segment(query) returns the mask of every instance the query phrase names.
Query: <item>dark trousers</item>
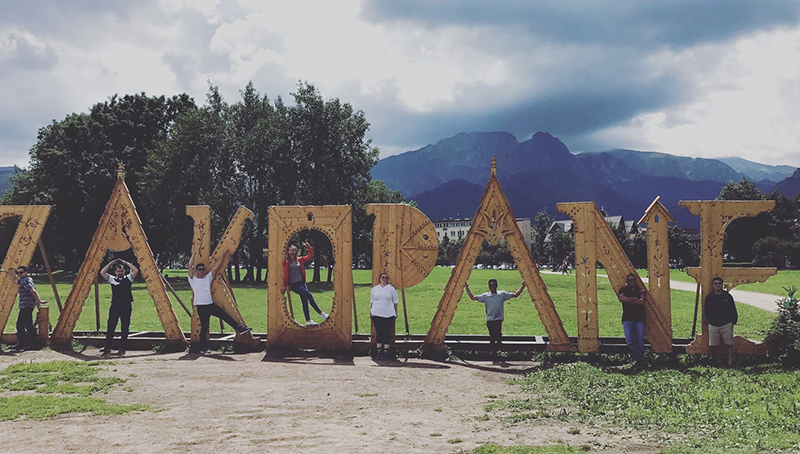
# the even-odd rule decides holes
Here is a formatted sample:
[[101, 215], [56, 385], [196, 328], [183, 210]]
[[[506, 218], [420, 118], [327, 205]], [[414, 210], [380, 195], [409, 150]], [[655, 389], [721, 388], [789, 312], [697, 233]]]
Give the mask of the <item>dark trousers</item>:
[[376, 333], [376, 344], [390, 344], [391, 340], [391, 333], [395, 324], [396, 316], [390, 317], [371, 316]]
[[207, 349], [208, 345], [208, 339], [210, 316], [213, 315], [224, 321], [238, 332], [240, 332], [246, 328], [246, 326], [238, 324], [232, 316], [231, 316], [220, 307], [215, 304], [208, 305], [200, 305], [196, 306], [201, 325], [200, 338], [200, 345], [201, 349]]
[[28, 308], [20, 308], [16, 324], [17, 334], [17, 345], [21, 347], [28, 346], [34, 341], [36, 334], [34, 328], [32, 315], [35, 308], [32, 307]]
[[290, 284], [291, 290], [299, 295], [301, 299], [303, 311], [306, 321], [310, 321], [309, 303], [319, 315], [323, 312], [321, 310], [318, 306], [313, 296], [307, 288], [306, 283], [301, 281]]
[[495, 357], [502, 344], [502, 320], [497, 321], [488, 321], [486, 322], [489, 333], [490, 347], [490, 354]]
[[119, 345], [119, 351], [126, 351], [126, 344], [129, 332], [132, 309], [131, 304], [114, 304], [112, 303], [109, 310], [106, 335], [105, 350], [108, 351], [111, 349], [113, 339], [118, 322], [120, 322], [121, 332], [121, 337]]

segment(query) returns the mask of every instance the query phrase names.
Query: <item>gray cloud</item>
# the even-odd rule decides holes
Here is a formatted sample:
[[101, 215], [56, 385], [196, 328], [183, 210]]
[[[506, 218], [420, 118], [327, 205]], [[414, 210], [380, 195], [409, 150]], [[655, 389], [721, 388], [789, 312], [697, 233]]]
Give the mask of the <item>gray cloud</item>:
[[433, 28], [452, 25], [497, 27], [499, 31], [511, 27], [524, 30], [545, 42], [585, 44], [608, 44], [638, 47], [667, 46], [682, 47], [710, 41], [726, 40], [739, 35], [760, 29], [795, 25], [800, 17], [800, 3], [790, 0], [755, 2], [744, 0], [721, 0], [701, 2], [690, 0], [677, 0], [658, 4], [633, 0], [604, 3], [589, 0], [576, 2], [516, 1], [449, 0], [433, 2], [426, 0], [382, 1], [368, 0], [364, 3], [363, 18], [377, 23], [414, 22]]

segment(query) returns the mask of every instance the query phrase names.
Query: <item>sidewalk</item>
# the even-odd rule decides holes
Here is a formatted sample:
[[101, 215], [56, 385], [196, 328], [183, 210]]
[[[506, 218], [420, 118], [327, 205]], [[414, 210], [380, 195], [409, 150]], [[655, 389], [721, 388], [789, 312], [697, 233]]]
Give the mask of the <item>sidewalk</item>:
[[[738, 290], [734, 288], [730, 293], [736, 302], [745, 304], [759, 308], [776, 314], [779, 306], [775, 303], [780, 297], [775, 295], [760, 293]], [[683, 290], [692, 292], [696, 292], [696, 283], [691, 283], [674, 281], [670, 281], [670, 289]], [[647, 278], [642, 279], [646, 282]]]

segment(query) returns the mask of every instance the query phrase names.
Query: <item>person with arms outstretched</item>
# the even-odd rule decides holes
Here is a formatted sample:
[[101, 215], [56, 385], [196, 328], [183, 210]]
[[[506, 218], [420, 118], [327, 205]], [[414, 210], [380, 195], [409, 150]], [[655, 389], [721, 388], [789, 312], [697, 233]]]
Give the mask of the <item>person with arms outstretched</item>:
[[496, 279], [489, 279], [488, 284], [489, 291], [475, 297], [471, 292], [467, 281], [465, 284], [465, 289], [469, 298], [472, 300], [481, 302], [485, 304], [487, 330], [489, 331], [490, 343], [490, 355], [496, 363], [497, 362], [498, 352], [502, 344], [502, 324], [504, 320], [504, 304], [507, 300], [518, 297], [526, 287], [524, 281], [519, 289], [516, 293], [511, 293], [501, 290], [497, 291], [498, 284]]

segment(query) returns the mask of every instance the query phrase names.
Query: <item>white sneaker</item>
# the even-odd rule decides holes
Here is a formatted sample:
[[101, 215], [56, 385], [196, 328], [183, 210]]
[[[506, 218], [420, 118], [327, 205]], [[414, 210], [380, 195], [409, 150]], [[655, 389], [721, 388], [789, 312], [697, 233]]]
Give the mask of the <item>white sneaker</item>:
[[321, 314], [320, 314], [324, 319], [328, 319], [329, 318], [329, 314], [325, 313], [326, 312], [321, 312]]
[[314, 326], [318, 325], [315, 321], [311, 320], [309, 320], [306, 322], [306, 326]]

